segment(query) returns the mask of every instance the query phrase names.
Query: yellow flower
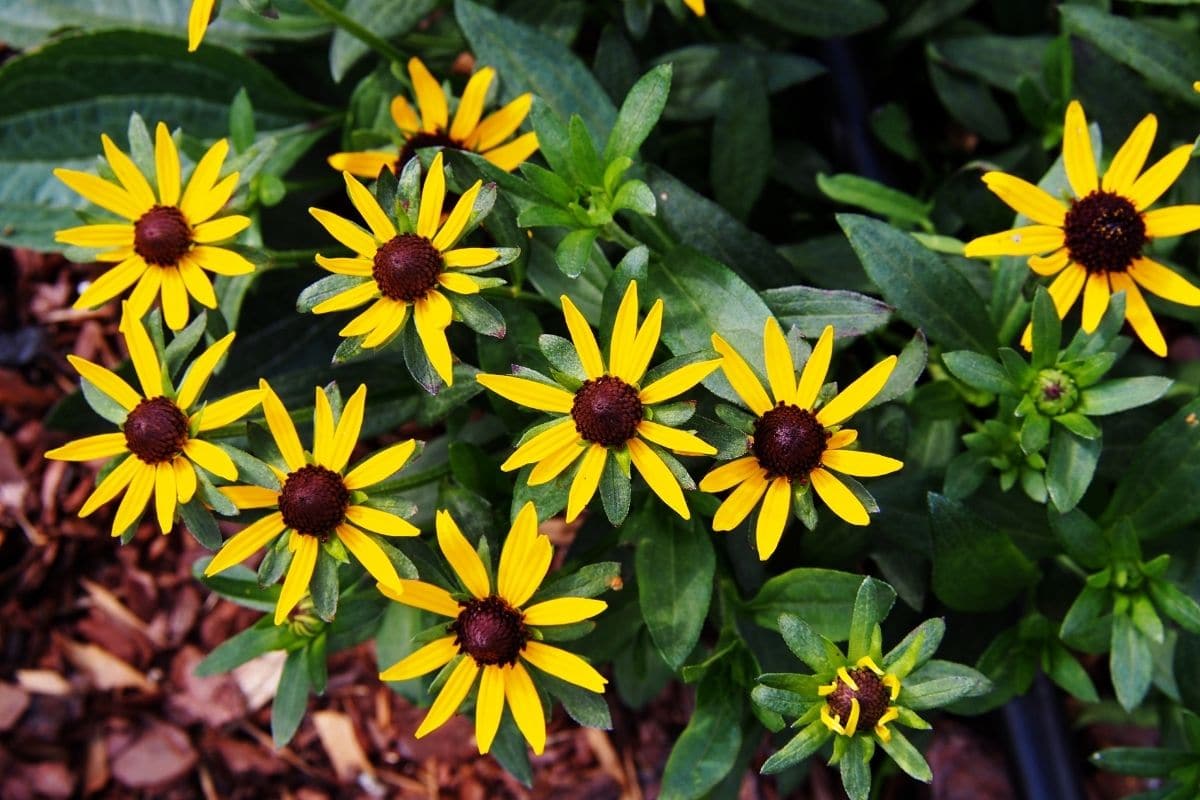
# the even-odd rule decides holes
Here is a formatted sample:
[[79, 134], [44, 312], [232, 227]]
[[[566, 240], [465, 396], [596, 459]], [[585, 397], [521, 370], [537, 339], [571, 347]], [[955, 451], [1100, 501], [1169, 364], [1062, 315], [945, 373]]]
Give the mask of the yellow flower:
[[[966, 245], [966, 256], [1029, 256], [1028, 265], [1037, 275], [1057, 276], [1048, 288], [1060, 317], [1064, 317], [1082, 291], [1083, 295], [1082, 327], [1088, 334], [1095, 330], [1108, 305], [1111, 292], [1125, 292], [1126, 318], [1144, 344], [1157, 355], [1165, 356], [1168, 348], [1141, 290], [1190, 307], [1200, 305], [1200, 288], [1166, 267], [1143, 255], [1143, 250], [1153, 239], [1177, 236], [1200, 228], [1200, 204], [1145, 210], [1168, 190], [1190, 161], [1193, 144], [1179, 146], [1146, 171], [1142, 171], [1156, 132], [1156, 116], [1146, 115], [1115, 155], [1102, 180], [1098, 176], [1087, 123], [1080, 103], [1073, 101], [1067, 109], [1063, 137], [1063, 161], [1073, 197], [1065, 204], [1038, 187], [1007, 173], [989, 172], [982, 177], [989, 189], [1015, 210], [1037, 223], [975, 239]], [[1031, 326], [1026, 327], [1021, 344], [1028, 350], [1031, 346]]]
[[46, 458], [71, 461], [84, 461], [130, 454], [104, 477], [78, 513], [84, 518], [125, 490], [112, 525], [112, 535], [118, 536], [139, 519], [153, 494], [159, 527], [165, 535], [173, 525], [177, 503], [190, 503], [197, 489], [196, 465], [226, 480], [236, 480], [237, 468], [227, 453], [200, 437], [203, 433], [231, 424], [259, 405], [262, 393], [257, 389], [243, 391], [206, 405], [199, 399], [210, 377], [236, 336], [233, 332], [218, 341], [193, 361], [176, 392], [161, 364], [144, 326], [126, 305], [120, 326], [142, 390], [141, 395], [110, 370], [71, 354], [66, 357], [85, 380], [127, 412], [119, 432], [88, 437], [47, 452]]
[[706, 15], [705, 0], [683, 0], [685, 5], [698, 16], [702, 17]]
[[188, 21], [188, 52], [194, 52], [199, 47], [210, 23], [213, 11], [215, 0], [192, 0]]
[[273, 468], [280, 485], [273, 488], [250, 485], [222, 487], [220, 491], [239, 509], [275, 509], [227, 540], [204, 571], [209, 577], [241, 562], [281, 534], [289, 535], [288, 548], [294, 553], [276, 606], [275, 624], [282, 624], [308, 589], [322, 542], [334, 535], [378, 582], [399, 592], [400, 578], [385, 552], [364, 529], [383, 536], [419, 536], [418, 528], [397, 515], [365, 505], [362, 491], [386, 479], [403, 467], [415, 450], [414, 440], [397, 443], [363, 460], [343, 475], [360, 433], [365, 405], [366, 385], [361, 386], [347, 401], [336, 426], [329, 398], [319, 386], [315, 392], [313, 452], [304, 451], [296, 429], [285, 407], [264, 379], [260, 381], [265, 419], [288, 471]]
[[121, 186], [88, 173], [65, 169], [53, 170], [61, 181], [91, 202], [125, 219], [121, 222], [84, 225], [56, 232], [56, 242], [106, 250], [96, 257], [97, 261], [118, 263], [89, 286], [74, 304], [78, 310], [99, 307], [137, 283], [128, 300], [132, 314], [139, 318], [145, 316], [157, 294], [161, 293], [164, 320], [173, 331], [182, 329], [189, 321], [189, 294], [205, 307], [217, 308], [217, 299], [205, 270], [224, 275], [240, 275], [254, 271], [254, 265], [239, 254], [213, 245], [228, 240], [249, 226], [249, 217], [234, 215], [211, 219], [228, 201], [238, 184], [238, 172], [217, 180], [229, 148], [227, 140], [218, 140], [197, 164], [183, 192], [179, 155], [166, 125], [160, 122], [156, 129], [155, 162], [158, 196], [130, 157], [119, 149], [106, 134], [101, 136], [106, 158]]
[[476, 738], [480, 753], [487, 753], [496, 735], [506, 700], [518, 727], [537, 755], [543, 752], [546, 736], [543, 706], [525, 663], [586, 690], [603, 693], [607, 680], [579, 656], [540, 641], [539, 627], [573, 624], [592, 618], [608, 607], [604, 601], [578, 597], [559, 597], [524, 607], [545, 578], [554, 552], [547, 536], [538, 533], [536, 508], [528, 501], [518, 513], [502, 549], [494, 592], [489, 571], [446, 510], [438, 511], [436, 522], [438, 544], [466, 593], [456, 596], [440, 586], [416, 580], [402, 580], [402, 593], [381, 585], [381, 591], [398, 602], [453, 619], [447, 626], [447, 635], [430, 642], [380, 674], [381, 681], [400, 681], [419, 677], [458, 660], [414, 736], [419, 739], [441, 726], [453, 715], [481, 675], [476, 703]]
[[375, 179], [385, 167], [398, 174], [418, 148], [439, 146], [476, 152], [501, 169], [510, 172], [538, 150], [536, 133], [529, 132], [507, 142], [529, 113], [532, 101], [531, 93], [522, 94], [497, 111], [481, 119], [487, 95], [496, 74], [493, 68], [485, 67], [472, 75], [459, 102], [452, 122], [449, 121], [448, 102], [442, 87], [418, 58], [412, 57], [407, 65], [420, 115], [403, 96], [396, 96], [391, 103], [391, 115], [405, 144], [397, 151], [341, 152], [328, 157], [328, 162], [332, 167], [360, 177]]
[[662, 298], [655, 302], [639, 330], [637, 322], [638, 300], [636, 281], [631, 281], [614, 320], [607, 367], [588, 323], [567, 296], [561, 296], [563, 312], [586, 379], [575, 391], [542, 381], [510, 375], [479, 374], [477, 379], [483, 386], [513, 402], [563, 417], [524, 441], [502, 466], [506, 472], [536, 463], [528, 483], [537, 486], [555, 479], [579, 459], [580, 463], [569, 490], [566, 520], [573, 521], [596, 493], [609, 454], [626, 454], [653, 491], [685, 520], [691, 516], [678, 479], [649, 442], [682, 455], [714, 455], [718, 450], [690, 433], [655, 422], [647, 414], [655, 406], [690, 389], [718, 367], [720, 358], [689, 363], [658, 378], [644, 388], [640, 386], [660, 336], [663, 312]]
[[760, 559], [765, 560], [775, 551], [787, 522], [795, 488], [809, 483], [833, 513], [852, 525], [866, 525], [870, 521], [866, 508], [851, 490], [828, 470], [855, 476], [881, 476], [902, 468], [901, 461], [882, 455], [845, 449], [857, 439], [857, 431], [838, 427], [875, 397], [886, 383], [898, 359], [894, 356], [886, 357], [816, 411], [815, 407], [830, 365], [834, 335], [833, 326], [826, 326], [802, 371], [798, 382], [789, 346], [776, 320], [769, 318], [764, 329], [764, 353], [767, 375], [774, 403], [743, 358], [717, 334], [713, 334], [713, 347], [723, 355], [722, 370], [739, 396], [756, 416], [749, 454], [713, 469], [699, 484], [701, 491], [718, 492], [737, 486], [719, 508], [712, 523], [715, 531], [733, 530], [762, 498], [756, 529], [756, 542]]
[[871, 657], [865, 656], [856, 663], [856, 669], [850, 670], [843, 666], [838, 669], [834, 681], [818, 688], [818, 694], [827, 699], [820, 710], [820, 719], [831, 732], [851, 738], [858, 730], [871, 730], [884, 744], [891, 740], [892, 735], [887, 725], [899, 717], [899, 709], [894, 704], [901, 690], [901, 682], [897, 677], [880, 669]]
[[452, 384], [452, 355], [444, 332], [454, 317], [451, 301], [446, 294], [478, 294], [483, 282], [471, 273], [505, 264], [501, 250], [479, 247], [453, 248], [465, 233], [483, 182], [477, 181], [462, 195], [443, 224], [440, 215], [446, 194], [442, 155], [438, 153], [425, 177], [415, 223], [403, 211], [394, 218], [385, 213], [372, 194], [348, 172], [343, 173], [350, 199], [367, 224], [370, 232], [335, 214], [314, 207], [308, 210], [334, 238], [357, 254], [349, 258], [316, 257], [317, 263], [330, 272], [362, 279], [349, 288], [312, 307], [317, 314], [346, 310], [375, 301], [338, 332], [344, 337], [363, 336], [362, 347], [374, 349], [392, 340], [405, 325], [411, 305], [416, 329], [431, 364], [447, 386]]

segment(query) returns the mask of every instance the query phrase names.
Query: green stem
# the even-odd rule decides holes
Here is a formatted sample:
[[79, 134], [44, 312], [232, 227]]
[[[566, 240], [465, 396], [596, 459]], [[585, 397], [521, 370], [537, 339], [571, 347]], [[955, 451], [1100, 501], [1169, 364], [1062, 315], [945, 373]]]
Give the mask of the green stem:
[[485, 297], [492, 297], [525, 301], [547, 304], [552, 306], [556, 305], [550, 299], [540, 294], [524, 291], [514, 287], [495, 287], [482, 290], [481, 294]]
[[311, 249], [295, 249], [291, 250], [265, 250], [273, 265], [297, 264], [301, 264], [314, 261], [315, 257], [319, 251]]
[[388, 60], [398, 65], [403, 65], [406, 60], [404, 54], [383, 39], [379, 37], [348, 16], [325, 0], [305, 0], [306, 4], [316, 12], [362, 42]]
[[372, 493], [381, 495], [397, 493], [418, 487], [439, 480], [443, 477], [450, 474], [451, 470], [449, 462], [381, 484], [372, 488]]
[[607, 239], [614, 242], [627, 249], [632, 249], [641, 245], [642, 242], [627, 232], [614, 220], [603, 227], [602, 232], [603, 236]]

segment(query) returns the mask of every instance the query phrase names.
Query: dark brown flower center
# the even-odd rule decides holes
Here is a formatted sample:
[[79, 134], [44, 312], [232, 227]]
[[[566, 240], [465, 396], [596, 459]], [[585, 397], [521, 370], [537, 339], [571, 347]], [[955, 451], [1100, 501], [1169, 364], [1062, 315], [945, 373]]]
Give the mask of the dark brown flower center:
[[173, 402], [163, 396], [143, 400], [129, 412], [124, 424], [124, 434], [129, 450], [146, 464], [156, 464], [171, 460], [180, 452], [188, 437], [188, 419]]
[[790, 404], [780, 403], [757, 419], [755, 423], [752, 447], [754, 454], [762, 467], [767, 470], [769, 477], [786, 477], [793, 480], [805, 480], [810, 472], [819, 465], [829, 437], [828, 433], [811, 412]]
[[606, 375], [596, 379], [585, 381], [575, 394], [571, 412], [578, 432], [585, 440], [607, 446], [619, 446], [635, 436], [637, 427], [643, 417], [643, 406], [637, 389], [617, 377]]
[[375, 254], [372, 274], [382, 293], [391, 299], [412, 302], [423, 297], [437, 285], [437, 279], [444, 269], [444, 262], [440, 253], [427, 238], [411, 233], [407, 233], [395, 237], [380, 247]]
[[462, 143], [450, 138], [446, 133], [439, 131], [433, 133], [421, 132], [414, 135], [406, 141], [399, 153], [396, 164], [396, 172], [399, 173], [407, 163], [416, 153], [421, 148], [441, 146], [446, 148], [463, 149]]
[[455, 644], [479, 665], [492, 665], [515, 664], [529, 637], [522, 613], [511, 606], [502, 598], [494, 595], [483, 599], [473, 599], [459, 602], [462, 607], [457, 618], [449, 627], [455, 635]]
[[1072, 260], [1081, 265], [1089, 272], [1123, 272], [1140, 256], [1147, 239], [1145, 223], [1141, 215], [1129, 200], [1119, 194], [1098, 190], [1072, 202], [1066, 215], [1064, 225], [1066, 247]]
[[856, 731], [870, 731], [876, 724], [886, 711], [890, 703], [890, 690], [871, 669], [864, 667], [847, 671], [849, 675], [857, 686], [856, 690], [839, 678], [837, 688], [825, 698], [831, 712], [836, 715], [843, 726], [847, 724], [852, 710], [852, 700], [857, 698], [859, 706], [859, 715]]
[[278, 507], [287, 526], [301, 533], [321, 537], [326, 536], [344, 521], [350, 494], [339, 474], [320, 466], [308, 465], [288, 474], [279, 498]]
[[163, 266], [175, 266], [192, 245], [192, 231], [182, 212], [177, 207], [156, 205], [140, 217], [134, 225], [134, 251], [149, 264]]

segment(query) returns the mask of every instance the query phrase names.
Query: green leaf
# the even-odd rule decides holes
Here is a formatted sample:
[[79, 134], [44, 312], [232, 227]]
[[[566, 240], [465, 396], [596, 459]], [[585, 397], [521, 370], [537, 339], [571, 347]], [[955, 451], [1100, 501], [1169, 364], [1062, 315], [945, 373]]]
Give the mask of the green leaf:
[[895, 598], [895, 594], [891, 587], [868, 576], [862, 582], [857, 592], [853, 608], [847, 650], [847, 659], [853, 663], [870, 654], [872, 638], [876, 626], [886, 617]]
[[586, 267], [591, 257], [593, 248], [599, 232], [598, 228], [583, 228], [569, 233], [560, 240], [555, 250], [555, 260], [563, 274], [571, 278], [578, 277]]
[[220, 548], [223, 540], [214, 515], [194, 496], [187, 504], [177, 504], [178, 513], [184, 524], [195, 539], [199, 543], [208, 550], [216, 550]]
[[1099, 698], [1091, 678], [1075, 656], [1064, 647], [1056, 642], [1049, 642], [1043, 653], [1042, 667], [1049, 678], [1073, 696], [1082, 701], [1092, 703], [1099, 702]]
[[1035, 580], [1037, 573], [1035, 567], [1004, 533], [961, 503], [931, 492], [928, 497], [934, 554], [932, 584], [936, 596], [953, 609], [966, 611], [984, 611], [1002, 608]]
[[275, 626], [268, 617], [263, 617], [254, 625], [240, 632], [220, 644], [195, 667], [194, 674], [198, 677], [205, 677], [225, 673], [267, 652], [285, 649], [296, 642], [297, 638], [287, 626]]
[[662, 798], [703, 798], [734, 766], [742, 740], [741, 720], [745, 709], [744, 693], [741, 687], [733, 683], [725, 669], [708, 670], [697, 690], [695, 708], [687, 725], [676, 741], [665, 766], [662, 781]]
[[[665, 303], [662, 340], [676, 356], [710, 349], [712, 333], [717, 332], [752, 365], [762, 366], [762, 321], [770, 316], [769, 309], [749, 286], [725, 266], [690, 248], [677, 247], [649, 265], [648, 296], [661, 296]], [[721, 372], [717, 371], [704, 380], [704, 385], [721, 398], [740, 404], [739, 398]]]
[[313, 608], [319, 617], [328, 622], [336, 617], [339, 596], [338, 561], [326, 550], [326, 546], [320, 546], [318, 551], [315, 567], [309, 583], [309, 589], [313, 602]]
[[854, 206], [884, 217], [893, 222], [929, 228], [930, 205], [908, 194], [889, 187], [870, 179], [852, 174], [827, 175], [819, 172], [816, 177], [817, 186], [827, 197], [844, 204]]
[[835, 5], [819, 0], [735, 0], [736, 4], [783, 30], [803, 36], [826, 38], [846, 36], [871, 28], [883, 22], [886, 17], [886, 10], [874, 0], [842, 0]]
[[925, 248], [910, 236], [880, 221], [858, 215], [842, 214], [837, 219], [868, 274], [880, 289], [884, 297], [907, 321], [924, 329], [925, 333], [944, 347], [990, 352], [996, 349], [996, 341], [983, 299], [963, 275], [949, 266], [941, 257]]
[[[376, 35], [385, 40], [394, 39], [408, 32], [439, 5], [439, 0], [348, 0], [342, 11], [345, 16], [361, 24]], [[370, 52], [368, 45], [356, 38], [346, 30], [340, 27], [335, 29], [329, 52], [330, 69], [335, 81], [341, 81], [353, 65], [363, 56]]]
[[1045, 288], [1039, 286], [1032, 306], [1032, 343], [1031, 366], [1034, 370], [1048, 369], [1054, 366], [1057, 360], [1061, 338], [1061, 321], [1052, 300]]
[[1064, 27], [1069, 31], [1092, 43], [1103, 52], [1142, 75], [1149, 85], [1193, 106], [1199, 104], [1190, 80], [1180, 77], [1200, 74], [1200, 52], [1183, 39], [1168, 35], [1143, 22], [1111, 15], [1100, 9], [1068, 4], [1061, 9]]
[[771, 168], [772, 158], [772, 142], [770, 120], [770, 105], [763, 78], [753, 60], [746, 58], [734, 62], [722, 87], [724, 99], [718, 107], [712, 135], [711, 181], [715, 198], [736, 218], [745, 219], [762, 191]]
[[1109, 606], [1109, 591], [1085, 585], [1068, 610], [1060, 627], [1059, 634], [1063, 641], [1074, 645], [1084, 642], [1084, 637], [1090, 633]]
[[594, 138], [602, 139], [614, 125], [616, 110], [604, 90], [590, 72], [566, 46], [534, 29], [469, 0], [455, 0], [455, 16], [479, 63], [494, 66], [503, 80], [503, 98], [509, 100], [526, 91], [531, 91], [564, 118], [574, 113], [580, 115]]
[[884, 656], [881, 667], [902, 679], [914, 669], [926, 663], [938, 649], [945, 632], [945, 623], [943, 618], [933, 618], [922, 623], [907, 634], [904, 639]]
[[562, 680], [540, 670], [535, 683], [560, 701], [570, 717], [577, 723], [583, 726], [605, 730], [612, 730], [612, 721], [608, 705], [603, 694], [592, 692]]
[[1045, 475], [1047, 489], [1056, 509], [1063, 514], [1075, 507], [1082, 498], [1092, 480], [1101, 451], [1101, 438], [1083, 439], [1067, 430], [1057, 430], [1052, 437]]
[[794, 614], [784, 613], [778, 617], [779, 631], [788, 647], [795, 656], [800, 659], [815, 672], [833, 671], [837, 665], [831, 663], [827, 654], [825, 644], [817, 633], [802, 619]]
[[[781, 613], [788, 613], [800, 617], [818, 634], [834, 641], [846, 641], [850, 634], [850, 623], [856, 597], [863, 580], [862, 575], [817, 568], [797, 568], [771, 578], [765, 582], [757, 594], [746, 606], [754, 615], [756, 622], [766, 628], [775, 628]], [[875, 589], [882, 594], [878, 601], [879, 607], [890, 607], [895, 598], [887, 584], [879, 582]]]
[[203, 337], [208, 320], [207, 311], [201, 311], [185, 328], [176, 334], [163, 353], [163, 362], [168, 375], [175, 379], [184, 361], [193, 350]]
[[1141, 537], [1149, 538], [1182, 528], [1200, 517], [1200, 505], [1194, 502], [1195, 488], [1200, 482], [1200, 400], [1193, 400], [1149, 434], [1126, 462], [1109, 504], [1100, 521], [1107, 526], [1126, 515]]
[[609, 523], [615, 527], [621, 526], [629, 512], [631, 493], [631, 484], [630, 475], [625, 471], [629, 466], [622, 467], [620, 458], [614, 455], [606, 460], [599, 487], [603, 507]]
[[752, 701], [759, 707], [778, 714], [787, 719], [797, 719], [804, 715], [819, 698], [815, 696], [809, 698], [792, 691], [765, 685], [756, 685], [751, 692]]
[[1083, 390], [1076, 410], [1080, 413], [1089, 416], [1098, 416], [1116, 413], [1148, 404], [1162, 397], [1174, 382], [1170, 379], [1156, 376], [1144, 376], [1110, 380]]
[[515, 724], [510, 709], [506, 707], [503, 713], [501, 724], [492, 745], [491, 754], [506, 771], [525, 787], [533, 787], [533, 771], [529, 759], [526, 743]]
[[931, 783], [933, 779], [932, 771], [923, 756], [899, 730], [891, 728], [891, 737], [887, 740], [879, 739], [880, 745], [898, 766], [911, 777], [925, 783]]
[[572, 572], [564, 574], [560, 573], [549, 579], [533, 596], [530, 602], [537, 602], [558, 597], [595, 597], [619, 585], [621, 568], [618, 562], [600, 562], [583, 566]]
[[869, 740], [859, 737], [847, 738], [845, 747], [846, 751], [839, 762], [841, 780], [844, 788], [850, 800], [865, 800], [869, 797], [872, 779], [871, 770], [869, 764], [870, 758], [866, 751]]
[[991, 684], [983, 674], [962, 664], [934, 659], [912, 673], [902, 683], [901, 692], [897, 700], [898, 704], [917, 711], [946, 706], [962, 698], [982, 695], [991, 689]]
[[640, 147], [657, 123], [665, 105], [670, 91], [672, 64], [661, 64], [643, 75], [627, 93], [608, 138], [603, 157], [606, 164], [621, 156], [635, 158]]
[[306, 287], [296, 299], [296, 312], [301, 313], [308, 313], [317, 305], [343, 292], [367, 282], [362, 277], [346, 275], [334, 274], [320, 279]]
[[1015, 394], [1017, 390], [1004, 368], [992, 358], [970, 351], [956, 351], [943, 354], [942, 359], [951, 373], [970, 387], [995, 394]]
[[267, 464], [254, 456], [222, 441], [218, 446], [233, 460], [238, 472], [238, 482], [251, 484], [278, 491], [281, 487], [278, 478]]
[[798, 733], [783, 747], [766, 760], [760, 770], [761, 774], [771, 774], [779, 772], [806, 759], [815, 753], [833, 734], [822, 721], [818, 720], [809, 724]]
[[1125, 614], [1113, 614], [1110, 660], [1110, 672], [1117, 699], [1127, 711], [1131, 711], [1141, 703], [1149, 688], [1153, 673], [1153, 660], [1149, 645], [1137, 629], [1130, 617]]
[[890, 320], [892, 309], [884, 303], [866, 295], [844, 290], [827, 290], [804, 286], [790, 286], [762, 291], [759, 295], [775, 314], [785, 332], [794, 327], [806, 338], [817, 338], [827, 325], [833, 325], [839, 338], [857, 337], [884, 327]]
[[638, 597], [643, 617], [656, 647], [671, 669], [678, 669], [695, 647], [709, 608], [715, 564], [715, 557], [709, 531], [694, 520], [688, 523], [661, 511], [656, 503], [650, 501], [639, 513], [637, 519], [631, 522], [633, 529], [642, 532], [635, 555], [635, 570], [638, 577]]
[[1199, 759], [1194, 753], [1155, 748], [1115, 747], [1107, 749], [1093, 754], [1090, 759], [1093, 765], [1104, 770], [1131, 776], [1150, 777], [1166, 776], [1177, 769], [1194, 765]]
[[1162, 612], [1186, 630], [1193, 633], [1200, 634], [1200, 607], [1194, 599], [1183, 592], [1172, 581], [1161, 579], [1153, 579], [1148, 582], [1149, 593], [1156, 607]]
[[284, 665], [272, 707], [271, 720], [272, 738], [276, 748], [282, 748], [288, 744], [297, 730], [305, 714], [310, 686], [310, 680], [303, 649], [297, 649], [289, 653]]

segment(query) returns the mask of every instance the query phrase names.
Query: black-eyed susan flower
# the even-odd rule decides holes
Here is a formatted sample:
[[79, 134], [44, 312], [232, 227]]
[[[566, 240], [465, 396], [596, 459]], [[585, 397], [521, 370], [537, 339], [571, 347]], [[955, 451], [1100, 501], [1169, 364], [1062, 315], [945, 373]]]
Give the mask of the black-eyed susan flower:
[[902, 468], [902, 462], [887, 456], [847, 449], [857, 438], [857, 432], [840, 426], [875, 397], [884, 386], [898, 359], [894, 356], [886, 357], [822, 406], [816, 407], [830, 364], [834, 334], [832, 326], [826, 326], [796, 383], [795, 367], [786, 338], [775, 320], [769, 317], [764, 328], [764, 356], [771, 397], [743, 358], [717, 334], [713, 334], [713, 346], [722, 356], [722, 370], [741, 399], [756, 417], [747, 455], [715, 468], [699, 482], [701, 491], [717, 492], [736, 487], [721, 505], [713, 519], [714, 531], [733, 530], [762, 501], [756, 526], [756, 542], [760, 559], [767, 560], [777, 547], [796, 497], [810, 485], [833, 512], [850, 524], [867, 525], [870, 517], [861, 499], [829, 470], [855, 476], [881, 476]]
[[242, 214], [213, 218], [229, 200], [238, 184], [238, 172], [219, 178], [229, 147], [227, 140], [218, 140], [201, 158], [183, 189], [179, 155], [167, 126], [160, 122], [156, 127], [155, 162], [158, 195], [130, 157], [118, 148], [106, 134], [101, 136], [106, 158], [120, 185], [88, 173], [58, 168], [53, 173], [75, 192], [126, 221], [84, 225], [56, 232], [56, 242], [104, 250], [96, 256], [97, 261], [117, 263], [87, 288], [74, 304], [77, 309], [97, 308], [136, 284], [128, 299], [131, 312], [140, 319], [147, 313], [156, 295], [161, 294], [164, 319], [171, 330], [181, 330], [189, 320], [189, 295], [208, 308], [217, 308], [217, 299], [205, 270], [226, 276], [252, 273], [255, 265], [234, 251], [214, 245], [231, 239], [250, 225], [250, 219]]
[[210, 23], [214, 8], [215, 0], [192, 0], [188, 20], [188, 52], [194, 52], [199, 47]]
[[604, 601], [582, 597], [558, 597], [526, 605], [541, 585], [553, 557], [553, 548], [547, 536], [538, 533], [536, 508], [527, 502], [516, 516], [502, 549], [495, 579], [447, 511], [438, 511], [436, 524], [439, 547], [456, 574], [463, 591], [453, 593], [440, 586], [418, 580], [401, 580], [402, 592], [381, 585], [383, 593], [404, 604], [447, 617], [446, 635], [435, 639], [380, 674], [381, 681], [396, 681], [416, 678], [454, 663], [442, 688], [415, 734], [418, 739], [437, 729], [453, 715], [479, 680], [475, 715], [477, 744], [481, 754], [490, 751], [506, 702], [519, 729], [536, 754], [542, 754], [546, 738], [544, 709], [528, 665], [589, 691], [603, 693], [607, 680], [579, 656], [541, 641], [540, 628], [576, 623], [591, 619], [608, 607]]
[[653, 407], [686, 392], [718, 367], [721, 359], [708, 359], [685, 364], [641, 386], [661, 334], [663, 299], [657, 299], [639, 329], [637, 281], [631, 281], [615, 316], [606, 365], [590, 326], [567, 296], [561, 296], [563, 312], [585, 379], [566, 386], [523, 367], [520, 375], [479, 374], [476, 379], [486, 388], [520, 405], [562, 416], [559, 420], [537, 428], [501, 466], [507, 472], [535, 463], [529, 478], [530, 486], [549, 482], [578, 462], [568, 495], [566, 520], [573, 521], [594, 496], [609, 457], [629, 460], [663, 502], [687, 520], [691, 516], [678, 477], [664, 459], [663, 449], [682, 455], [714, 455], [718, 450], [693, 434], [653, 421]]
[[[1193, 144], [1179, 146], [1143, 173], [1143, 168], [1157, 129], [1156, 116], [1147, 114], [1116, 153], [1102, 179], [1098, 175], [1086, 119], [1080, 103], [1073, 101], [1067, 109], [1063, 137], [1063, 163], [1073, 196], [1065, 203], [1034, 185], [1007, 173], [989, 172], [982, 177], [989, 189], [1015, 210], [1031, 219], [1035, 224], [973, 239], [964, 249], [967, 256], [1029, 256], [1028, 265], [1037, 275], [1056, 276], [1048, 289], [1061, 319], [1083, 292], [1082, 327], [1088, 334], [1096, 329], [1113, 292], [1126, 293], [1126, 318], [1144, 344], [1159, 357], [1167, 353], [1165, 341], [1141, 290], [1184, 305], [1200, 306], [1200, 290], [1185, 278], [1143, 254], [1152, 239], [1177, 236], [1200, 228], [1200, 205], [1185, 205], [1146, 210], [1170, 188], [1190, 161]], [[1031, 328], [1027, 326], [1021, 344], [1028, 350], [1031, 344]]]
[[350, 472], [345, 471], [361, 430], [367, 386], [363, 385], [350, 397], [337, 420], [326, 392], [318, 387], [315, 394], [313, 450], [306, 453], [287, 409], [265, 380], [260, 381], [265, 419], [287, 471], [272, 466], [279, 483], [278, 487], [247, 485], [222, 487], [220, 491], [239, 509], [272, 509], [267, 515], [228, 539], [206, 568], [205, 575], [212, 576], [244, 560], [280, 535], [287, 536], [292, 557], [275, 610], [275, 623], [281, 625], [309, 588], [320, 550], [332, 538], [336, 538], [380, 584], [399, 592], [400, 578], [389, 557], [372, 536], [417, 536], [418, 528], [395, 514], [366, 505], [369, 489], [402, 469], [417, 447], [413, 440], [397, 443], [359, 462]]
[[490, 207], [495, 191], [477, 181], [462, 194], [443, 224], [441, 214], [447, 188], [441, 152], [435, 156], [422, 187], [419, 203], [407, 209], [399, 207], [394, 215], [387, 214], [372, 194], [348, 172], [343, 173], [350, 199], [369, 228], [369, 232], [334, 213], [311, 207], [310, 212], [335, 239], [356, 253], [352, 258], [332, 258], [318, 255], [316, 261], [328, 271], [353, 278], [346, 289], [311, 308], [318, 315], [372, 304], [339, 331], [343, 337], [361, 337], [362, 348], [377, 348], [391, 341], [403, 328], [411, 311], [417, 332], [430, 363], [447, 386], [452, 382], [452, 358], [445, 332], [453, 317], [453, 297], [478, 293], [480, 288], [500, 281], [476, 277], [476, 272], [500, 266], [516, 257], [515, 250], [480, 247], [454, 247]]
[[476, 152], [501, 169], [510, 172], [538, 150], [537, 134], [530, 132], [511, 139], [530, 111], [532, 100], [530, 92], [521, 95], [485, 118], [483, 112], [489, 90], [496, 76], [494, 68], [486, 67], [473, 74], [460, 98], [452, 123], [449, 116], [448, 102], [445, 92], [420, 59], [413, 57], [408, 64], [408, 71], [416, 97], [416, 111], [404, 96], [396, 96], [392, 101], [390, 111], [403, 143], [398, 150], [336, 153], [327, 159], [332, 167], [365, 178], [375, 179], [385, 167], [398, 174], [419, 148], [439, 146]]
[[142, 391], [141, 395], [110, 370], [72, 354], [66, 357], [84, 379], [126, 411], [120, 432], [90, 436], [45, 453], [47, 458], [72, 461], [117, 457], [123, 458], [100, 482], [79, 512], [83, 518], [125, 491], [113, 521], [112, 534], [117, 537], [139, 520], [153, 495], [158, 524], [164, 535], [172, 528], [177, 504], [189, 504], [197, 490], [196, 466], [227, 480], [237, 479], [237, 468], [228, 454], [203, 438], [203, 434], [237, 421], [260, 404], [261, 392], [257, 389], [240, 392], [207, 404], [200, 399], [208, 380], [236, 336], [232, 332], [215, 343], [194, 360], [176, 390], [172, 384], [141, 321], [126, 307], [120, 327]]

